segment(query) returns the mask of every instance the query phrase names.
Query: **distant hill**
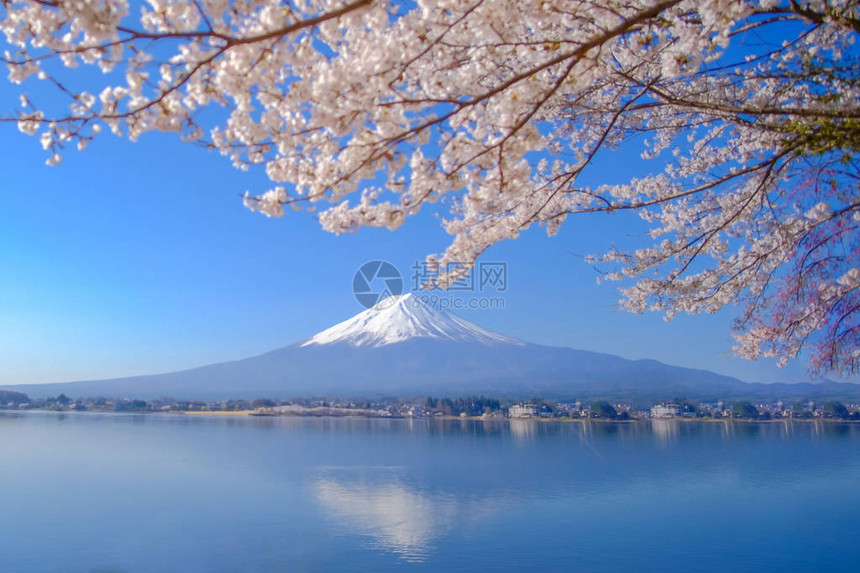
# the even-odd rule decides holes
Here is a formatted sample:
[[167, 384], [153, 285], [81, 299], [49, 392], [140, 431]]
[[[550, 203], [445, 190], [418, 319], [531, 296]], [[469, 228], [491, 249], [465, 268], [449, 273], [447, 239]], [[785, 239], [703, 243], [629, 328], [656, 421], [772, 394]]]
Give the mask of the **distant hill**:
[[28, 395], [19, 391], [0, 390], [0, 407], [5, 406], [12, 405], [16, 406], [29, 401]]
[[685, 397], [702, 400], [741, 398], [812, 398], [819, 397], [860, 398], [860, 385], [836, 383], [812, 384], [752, 384], [704, 370], [677, 367], [650, 360], [629, 360], [608, 354], [532, 344], [485, 330], [455, 315], [421, 305], [419, 300], [406, 294], [323, 331], [308, 340], [250, 358], [171, 373], [107, 380], [7, 387], [39, 398], [53, 395], [130, 397], [147, 399], [170, 396], [184, 399], [283, 398], [318, 396], [362, 397], [430, 395], [451, 396], [470, 394], [525, 397], [578, 398], [605, 397], [650, 400]]

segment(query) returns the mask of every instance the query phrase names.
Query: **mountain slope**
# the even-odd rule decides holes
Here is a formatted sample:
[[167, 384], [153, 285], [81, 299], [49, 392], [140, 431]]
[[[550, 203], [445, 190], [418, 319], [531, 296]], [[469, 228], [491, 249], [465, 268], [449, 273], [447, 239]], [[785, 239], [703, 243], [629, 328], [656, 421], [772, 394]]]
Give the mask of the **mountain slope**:
[[[504, 396], [575, 398], [602, 396], [638, 398], [684, 396], [703, 399], [758, 395], [766, 385], [752, 385], [711, 372], [671, 366], [650, 360], [628, 360], [606, 354], [531, 344], [486, 330], [452, 314], [422, 306], [418, 300], [405, 295], [361, 313], [302, 342], [249, 358], [170, 373], [109, 380], [8, 387], [38, 397], [65, 393], [72, 396], [101, 396], [152, 398], [170, 396], [178, 398], [199, 399], [318, 396], [389, 396], [482, 394]], [[838, 385], [848, 391], [856, 385]]]

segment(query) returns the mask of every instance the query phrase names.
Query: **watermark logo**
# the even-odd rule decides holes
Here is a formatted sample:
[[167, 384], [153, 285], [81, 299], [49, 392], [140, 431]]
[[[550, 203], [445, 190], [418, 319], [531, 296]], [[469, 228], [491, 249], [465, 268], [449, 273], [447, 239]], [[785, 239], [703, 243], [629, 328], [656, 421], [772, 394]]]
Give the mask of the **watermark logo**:
[[[443, 290], [438, 289], [426, 290], [428, 284], [433, 285], [436, 274], [424, 261], [416, 261], [411, 267], [412, 294], [411, 303], [417, 307], [429, 307], [439, 310], [501, 309], [505, 306], [503, 296], [489, 296], [494, 293], [498, 295], [508, 290], [508, 267], [506, 262], [481, 262], [469, 265], [469, 272], [459, 278]], [[353, 293], [358, 303], [365, 308], [386, 309], [397, 303], [397, 296], [405, 293], [403, 276], [392, 263], [382, 260], [374, 260], [363, 264], [356, 272], [353, 278]], [[458, 263], [453, 263], [449, 270], [463, 267]]]
[[375, 260], [363, 264], [356, 272], [353, 278], [353, 293], [357, 302], [367, 309], [372, 308], [381, 302], [388, 301], [388, 305], [393, 305], [396, 300], [391, 297], [403, 294], [403, 279], [398, 269], [391, 263], [381, 260]]
[[480, 296], [444, 295], [436, 294], [436, 291], [415, 293], [409, 303], [416, 308], [431, 308], [435, 310], [492, 310], [505, 308], [505, 299], [501, 296], [490, 296], [484, 295]]
[[[454, 281], [445, 290], [449, 292], [506, 292], [508, 285], [508, 270], [506, 262], [483, 262], [476, 263], [450, 263], [445, 271], [451, 271], [464, 267], [470, 269], [467, 273]], [[417, 291], [421, 289], [424, 284], [431, 283], [435, 275], [426, 261], [417, 261], [411, 267], [412, 273], [411, 277], [413, 290]]]
[[481, 292], [493, 289], [497, 292], [503, 292], [507, 291], [508, 283], [507, 262], [481, 262], [479, 265], [479, 288]]

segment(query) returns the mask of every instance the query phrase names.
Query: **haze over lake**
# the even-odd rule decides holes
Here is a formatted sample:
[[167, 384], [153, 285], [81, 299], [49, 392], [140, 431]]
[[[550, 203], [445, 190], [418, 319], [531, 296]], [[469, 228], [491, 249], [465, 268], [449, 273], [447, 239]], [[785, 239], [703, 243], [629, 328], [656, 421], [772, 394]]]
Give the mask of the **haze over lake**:
[[855, 571], [860, 554], [860, 487], [860, 425], [833, 423], [705, 423], [656, 420], [650, 423], [570, 423], [268, 418], [165, 415], [31, 413], [0, 413], [0, 569], [5, 572], [74, 572], [471, 571], [475, 570], [616, 571], [627, 569], [677, 571], [775, 570], [788, 571]]

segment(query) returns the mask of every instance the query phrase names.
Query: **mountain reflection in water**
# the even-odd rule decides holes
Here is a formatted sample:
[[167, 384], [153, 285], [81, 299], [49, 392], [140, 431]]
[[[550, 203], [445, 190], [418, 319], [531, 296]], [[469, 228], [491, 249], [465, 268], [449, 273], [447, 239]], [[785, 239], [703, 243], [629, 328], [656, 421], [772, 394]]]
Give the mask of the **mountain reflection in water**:
[[424, 562], [434, 548], [435, 541], [455, 528], [457, 521], [467, 517], [478, 518], [497, 505], [483, 500], [458, 499], [455, 495], [438, 492], [430, 493], [408, 483], [400, 475], [400, 468], [328, 468], [311, 485], [311, 491], [328, 516], [352, 533], [370, 538], [372, 547], [395, 554], [408, 562]]

